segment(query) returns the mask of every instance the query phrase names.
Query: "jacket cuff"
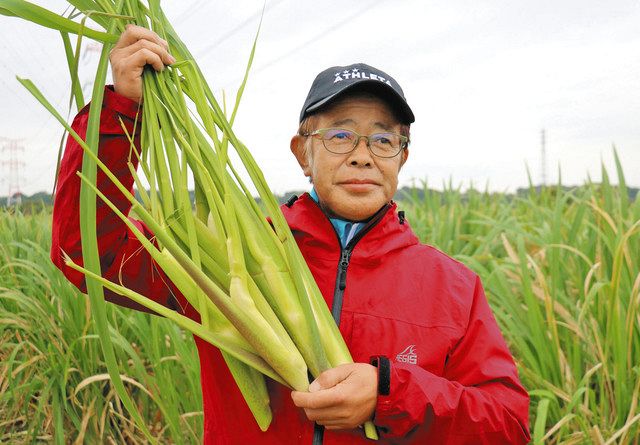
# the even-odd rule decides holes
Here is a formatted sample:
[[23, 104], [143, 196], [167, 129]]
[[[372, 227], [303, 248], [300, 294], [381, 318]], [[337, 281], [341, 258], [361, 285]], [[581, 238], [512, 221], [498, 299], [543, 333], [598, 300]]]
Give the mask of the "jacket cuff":
[[[430, 386], [431, 381], [436, 386], [436, 381], [440, 378], [421, 368], [416, 365], [400, 363], [389, 361], [389, 379], [390, 387], [388, 395], [378, 395], [373, 421], [383, 437], [394, 438], [402, 437], [419, 425], [428, 425], [427, 413], [428, 397], [425, 391], [425, 386]], [[420, 380], [415, 378], [414, 372], [419, 372], [421, 376]]]
[[141, 109], [142, 104], [121, 95], [115, 92], [113, 85], [107, 85], [105, 88], [103, 102], [103, 107], [110, 109], [130, 119], [134, 120]]
[[389, 433], [389, 428], [384, 425], [388, 425], [390, 419], [388, 418], [392, 415], [393, 407], [392, 409], [393, 387], [392, 377], [393, 371], [393, 364], [389, 359], [388, 363], [389, 389], [385, 394], [378, 391], [377, 400], [373, 418], [373, 422], [382, 433]]

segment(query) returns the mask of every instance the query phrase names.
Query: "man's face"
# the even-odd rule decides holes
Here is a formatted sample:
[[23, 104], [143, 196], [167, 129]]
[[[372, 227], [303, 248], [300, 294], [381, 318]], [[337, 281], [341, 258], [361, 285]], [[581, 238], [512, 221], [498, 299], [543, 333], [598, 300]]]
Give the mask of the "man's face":
[[[325, 149], [321, 140], [311, 137], [293, 136], [291, 147], [306, 176], [311, 177], [321, 205], [329, 215], [351, 220], [362, 220], [370, 217], [392, 198], [397, 188], [398, 174], [408, 155], [408, 149], [403, 150], [394, 158], [381, 158], [374, 155], [368, 150], [365, 139], [361, 138], [354, 151], [347, 154], [334, 154]], [[400, 125], [386, 103], [374, 97], [362, 97], [356, 96], [343, 99], [313, 117], [313, 128], [309, 128], [310, 132], [322, 128], [340, 128], [352, 130], [362, 135], [384, 132], [400, 133]]]

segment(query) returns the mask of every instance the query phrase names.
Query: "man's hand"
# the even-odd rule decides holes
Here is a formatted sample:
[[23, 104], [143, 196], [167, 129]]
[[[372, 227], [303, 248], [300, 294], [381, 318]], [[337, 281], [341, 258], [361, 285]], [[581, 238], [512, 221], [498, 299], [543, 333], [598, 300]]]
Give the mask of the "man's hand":
[[308, 419], [323, 425], [328, 429], [348, 429], [355, 428], [372, 419], [375, 410], [377, 399], [377, 369], [369, 364], [359, 363], [342, 365], [324, 372], [309, 385], [309, 392], [292, 391], [291, 395], [295, 405], [304, 409]]
[[110, 53], [110, 59], [113, 75], [115, 92], [139, 103], [142, 99], [142, 73], [145, 65], [149, 64], [157, 71], [162, 71], [165, 66], [175, 62], [175, 58], [168, 53], [168, 43], [162, 39], [154, 32], [145, 28], [133, 25], [128, 25], [120, 38]]

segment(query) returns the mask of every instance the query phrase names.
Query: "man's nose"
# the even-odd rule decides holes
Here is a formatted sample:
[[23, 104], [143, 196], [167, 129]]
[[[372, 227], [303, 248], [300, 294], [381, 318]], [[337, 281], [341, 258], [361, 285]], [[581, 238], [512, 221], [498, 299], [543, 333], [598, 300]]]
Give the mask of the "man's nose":
[[367, 136], [359, 136], [354, 149], [349, 156], [349, 163], [352, 165], [370, 165], [372, 161], [372, 155], [369, 149], [368, 144], [368, 140]]

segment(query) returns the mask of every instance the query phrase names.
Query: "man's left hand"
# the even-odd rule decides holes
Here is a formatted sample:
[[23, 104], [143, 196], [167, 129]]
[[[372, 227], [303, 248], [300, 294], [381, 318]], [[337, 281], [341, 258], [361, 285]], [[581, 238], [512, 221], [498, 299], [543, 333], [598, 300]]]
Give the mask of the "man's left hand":
[[378, 378], [376, 368], [368, 364], [360, 363], [352, 363], [339, 366], [328, 370], [319, 375], [309, 386], [309, 392], [292, 391], [292, 399], [296, 406], [304, 409], [308, 419], [323, 425], [328, 429], [350, 429], [355, 428], [372, 419], [376, 407]]

